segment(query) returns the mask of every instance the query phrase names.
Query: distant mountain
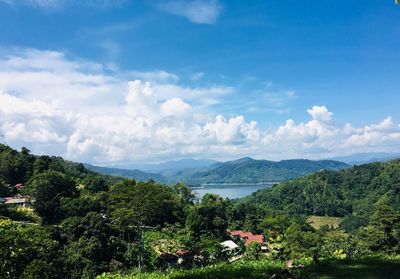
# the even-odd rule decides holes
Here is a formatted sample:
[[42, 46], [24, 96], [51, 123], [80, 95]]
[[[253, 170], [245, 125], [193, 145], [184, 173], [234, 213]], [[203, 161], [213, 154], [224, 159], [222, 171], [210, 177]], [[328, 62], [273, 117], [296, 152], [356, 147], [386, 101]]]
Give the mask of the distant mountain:
[[140, 169], [145, 171], [156, 172], [171, 171], [171, 170], [175, 171], [187, 169], [201, 168], [210, 166], [216, 163], [217, 163], [217, 161], [205, 159], [197, 160], [198, 159], [187, 158], [189, 159], [184, 159], [180, 160], [170, 161], [158, 164], [147, 164], [140, 167]]
[[322, 170], [337, 170], [347, 168], [351, 166], [341, 162], [330, 160], [313, 161], [309, 160], [286, 160], [278, 162], [263, 160], [256, 160], [246, 157], [237, 160], [224, 162], [218, 162], [210, 160], [201, 160], [187, 159], [178, 161], [174, 161], [156, 165], [150, 170], [146, 164], [142, 169], [146, 168], [147, 172], [136, 169], [132, 170], [128, 169], [104, 167], [89, 165], [84, 165], [89, 169], [96, 171], [103, 174], [133, 178], [140, 181], [145, 181], [151, 179], [160, 183], [170, 183], [183, 182], [191, 186], [202, 184], [219, 183], [251, 183], [276, 182], [289, 180], [315, 172]]
[[249, 183], [272, 182], [283, 181], [292, 179], [322, 170], [335, 170], [344, 169], [350, 167], [348, 164], [341, 162], [330, 160], [313, 161], [301, 159], [297, 160], [285, 160], [278, 162], [263, 160], [256, 160], [247, 157], [238, 160], [221, 163], [217, 163], [209, 167], [205, 170], [195, 172], [188, 176], [184, 177], [183, 181], [190, 185], [213, 183]]
[[83, 165], [88, 169], [100, 173], [108, 175], [125, 177], [134, 179], [138, 181], [146, 181], [150, 180], [150, 179], [160, 183], [166, 183], [168, 179], [160, 174], [143, 172], [143, 171], [135, 169], [136, 170], [125, 169], [113, 168], [96, 166], [88, 164]]
[[351, 165], [358, 165], [376, 162], [386, 162], [395, 159], [400, 158], [400, 153], [386, 153], [380, 152], [382, 153], [358, 153], [345, 156], [331, 158], [329, 159], [344, 162]]

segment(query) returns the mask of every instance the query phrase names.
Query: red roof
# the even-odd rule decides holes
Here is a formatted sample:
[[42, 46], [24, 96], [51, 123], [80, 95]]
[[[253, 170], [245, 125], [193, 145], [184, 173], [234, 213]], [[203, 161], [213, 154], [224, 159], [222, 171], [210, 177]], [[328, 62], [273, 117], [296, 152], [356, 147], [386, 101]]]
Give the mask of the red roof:
[[252, 242], [256, 242], [262, 244], [264, 244], [265, 243], [263, 235], [254, 235], [250, 232], [247, 232], [239, 230], [237, 231], [226, 231], [232, 236], [239, 236], [239, 237], [244, 239], [246, 245], [250, 244]]
[[237, 231], [228, 231], [228, 233], [229, 233], [233, 236], [240, 236], [244, 233], [246, 233], [240, 230]]
[[251, 235], [253, 236], [249, 236], [245, 241], [245, 245], [247, 245], [253, 242], [256, 242], [260, 244], [264, 244], [264, 236], [262, 235]]
[[176, 255], [180, 256], [184, 256], [190, 253], [190, 251], [182, 249], [179, 249], [176, 253]]

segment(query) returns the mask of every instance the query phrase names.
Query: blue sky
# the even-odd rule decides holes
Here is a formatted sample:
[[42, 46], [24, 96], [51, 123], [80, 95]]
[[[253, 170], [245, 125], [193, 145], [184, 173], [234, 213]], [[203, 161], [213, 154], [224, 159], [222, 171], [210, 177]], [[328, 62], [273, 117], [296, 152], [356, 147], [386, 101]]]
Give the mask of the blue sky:
[[[105, 164], [159, 161], [188, 157], [222, 159], [231, 159], [246, 155], [269, 159], [280, 159], [298, 157], [316, 158], [360, 152], [381, 151], [393, 152], [399, 150], [400, 129], [398, 105], [400, 101], [400, 7], [390, 0], [276, 1], [168, 0], [164, 1], [52, 0], [0, 0], [0, 63], [4, 68], [0, 77], [3, 104], [32, 108], [36, 105], [54, 112], [43, 116], [34, 109], [24, 116], [19, 112], [3, 109], [0, 120], [1, 133], [5, 141], [14, 147], [27, 146], [37, 153], [49, 152], [76, 160]], [[104, 126], [116, 123], [127, 123], [121, 130], [104, 130]], [[104, 123], [88, 133], [87, 122]], [[130, 80], [141, 80], [141, 85], [127, 85]], [[98, 120], [102, 114], [114, 119]], [[145, 82], [151, 82], [151, 87], [146, 87]], [[56, 85], [58, 77], [64, 80]], [[103, 139], [99, 134], [110, 136]], [[150, 98], [146, 90], [152, 91]]]

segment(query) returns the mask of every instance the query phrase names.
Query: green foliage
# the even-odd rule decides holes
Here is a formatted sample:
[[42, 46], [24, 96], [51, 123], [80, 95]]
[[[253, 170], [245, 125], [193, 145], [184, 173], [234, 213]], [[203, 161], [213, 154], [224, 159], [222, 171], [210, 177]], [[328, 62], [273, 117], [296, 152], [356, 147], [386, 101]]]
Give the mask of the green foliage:
[[[0, 274], [2, 274], [2, 278], [37, 278], [35, 274], [37, 271], [37, 276], [42, 275], [40, 278], [62, 278], [60, 270], [55, 267], [57, 256], [57, 252], [59, 248], [57, 241], [51, 239], [51, 236], [46, 229], [36, 225], [23, 225], [7, 220], [0, 220], [0, 248]], [[48, 271], [44, 271], [39, 265], [43, 261], [47, 263]], [[27, 277], [22, 277], [23, 273]], [[48, 276], [50, 271], [51, 276]]]
[[[0, 192], [6, 195], [17, 194], [14, 183], [24, 183], [26, 188], [21, 192], [34, 200], [34, 209], [0, 204], [0, 273], [3, 278], [93, 278], [104, 272], [132, 273], [131, 278], [136, 278], [141, 270], [143, 278], [269, 278], [275, 273], [277, 278], [284, 277], [282, 260], [291, 259], [307, 266], [304, 270], [290, 271], [296, 276], [311, 276], [316, 268], [311, 262], [331, 265], [328, 259], [341, 259], [350, 262], [374, 255], [382, 258], [388, 255], [398, 255], [400, 251], [400, 162], [377, 163], [336, 172], [324, 171], [275, 186], [269, 190], [259, 192], [244, 200], [233, 202], [216, 195], [206, 195], [199, 201], [183, 183], [170, 186], [157, 184], [153, 181], [139, 182], [106, 176], [89, 171], [81, 164], [65, 161], [61, 157], [35, 156], [24, 148], [19, 152], [0, 144]], [[269, 251], [269, 260], [262, 256], [259, 243], [247, 245], [243, 260], [229, 264], [227, 254], [223, 252], [220, 242], [229, 239], [226, 231], [227, 227], [265, 235]], [[282, 161], [281, 166], [307, 171], [303, 161]], [[182, 263], [176, 262], [178, 249], [187, 250]], [[342, 218], [333, 218], [325, 215], [345, 216], [338, 231], [337, 226]], [[251, 159], [236, 163], [252, 164]], [[105, 275], [101, 278], [119, 278], [112, 275]], [[243, 242], [238, 242], [244, 252]], [[188, 270], [178, 268], [193, 268]]]
[[0, 197], [6, 197], [10, 194], [10, 190], [9, 189], [6, 185], [1, 179], [0, 181]]
[[305, 230], [302, 226], [294, 222], [290, 226], [286, 231], [284, 241], [286, 249], [285, 250], [289, 258], [293, 258], [312, 257], [317, 258], [321, 255], [322, 245], [322, 238], [320, 234], [309, 229]]
[[342, 229], [348, 232], [353, 232], [359, 228], [364, 226], [368, 224], [368, 220], [366, 217], [362, 217], [351, 215], [347, 215], [349, 216], [344, 217], [339, 226]]
[[259, 243], [255, 242], [251, 242], [251, 243], [247, 245], [245, 253], [246, 258], [249, 259], [257, 260], [260, 258], [261, 252], [261, 246]]
[[48, 224], [53, 224], [59, 221], [64, 215], [61, 206], [61, 199], [64, 197], [72, 197], [76, 192], [75, 182], [69, 177], [64, 174], [50, 170], [43, 173], [34, 175], [30, 180], [25, 190], [28, 194], [29, 192], [35, 200], [34, 207], [36, 211], [42, 219], [43, 223]]
[[362, 217], [369, 217], [373, 211], [374, 204], [379, 201], [387, 204], [389, 200], [391, 204], [396, 210], [400, 209], [400, 161], [397, 160], [386, 163], [376, 163], [354, 167], [337, 172], [329, 171], [323, 171], [288, 182], [282, 183], [269, 189], [262, 190], [255, 194], [251, 199], [245, 202], [259, 205], [277, 210], [282, 210], [290, 214], [298, 214], [324, 216], [345, 216], [351, 214]]
[[192, 237], [197, 238], [203, 235], [211, 236], [219, 239], [224, 236], [227, 228], [226, 215], [227, 201], [217, 195], [210, 194], [206, 194], [203, 198], [200, 204], [197, 204], [191, 207], [188, 211], [186, 222], [186, 226], [191, 233]]
[[173, 270], [167, 273], [161, 273], [157, 272], [151, 273], [145, 273], [141, 274], [135, 273], [126, 276], [120, 275], [104, 274], [97, 277], [96, 279], [132, 279], [136, 278], [151, 279], [206, 279], [216, 278], [225, 279], [237, 279], [246, 278], [259, 279], [270, 278], [273, 274], [278, 273], [283, 269], [283, 262], [268, 260], [257, 261], [249, 260], [244, 261], [240, 260], [232, 263], [226, 262], [198, 268], [194, 268], [189, 270]]
[[30, 154], [29, 150], [25, 148], [22, 148], [20, 153], [4, 145], [0, 145], [0, 180], [1, 180], [8, 184], [13, 185], [26, 182], [32, 173], [32, 169], [34, 160], [34, 156]]
[[112, 215], [121, 225], [126, 227], [130, 225], [139, 226], [145, 225], [150, 226], [162, 226], [166, 223], [173, 223], [179, 220], [183, 205], [180, 199], [176, 196], [171, 188], [151, 182], [139, 182], [137, 183], [133, 180], [132, 180], [119, 183], [113, 186], [110, 191], [110, 200]]

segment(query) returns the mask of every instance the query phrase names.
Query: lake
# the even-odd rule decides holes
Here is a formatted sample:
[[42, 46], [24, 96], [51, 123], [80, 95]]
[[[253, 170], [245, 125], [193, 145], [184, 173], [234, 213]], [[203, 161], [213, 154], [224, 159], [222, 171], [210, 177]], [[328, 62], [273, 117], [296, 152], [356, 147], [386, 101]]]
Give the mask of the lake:
[[269, 188], [274, 184], [270, 184], [242, 185], [233, 184], [235, 185], [227, 184], [218, 184], [208, 185], [200, 187], [196, 187], [192, 188], [193, 191], [198, 193], [200, 197], [204, 196], [206, 193], [217, 194], [225, 198], [233, 199], [240, 198], [250, 195], [255, 192], [261, 189]]

